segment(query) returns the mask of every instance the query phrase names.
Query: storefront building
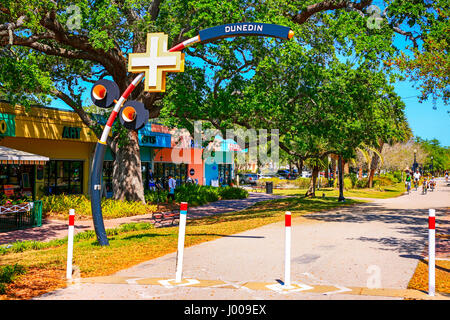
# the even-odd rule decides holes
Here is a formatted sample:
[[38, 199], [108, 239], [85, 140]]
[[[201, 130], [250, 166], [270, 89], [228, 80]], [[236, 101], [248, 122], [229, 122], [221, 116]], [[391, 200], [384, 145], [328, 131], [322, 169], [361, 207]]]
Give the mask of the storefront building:
[[235, 152], [241, 152], [241, 148], [234, 140], [230, 139], [225, 140], [219, 135], [214, 138], [216, 147], [213, 147], [209, 156], [205, 157], [204, 163], [205, 177], [205, 185], [220, 186], [229, 186], [235, 178], [234, 170], [235, 169], [234, 162], [234, 158]]
[[[171, 136], [167, 127], [156, 123], [148, 123], [139, 132], [140, 157], [141, 159], [141, 168], [144, 190], [148, 190], [150, 187], [150, 181], [155, 178], [154, 158], [157, 151], [163, 148], [171, 148]], [[114, 157], [109, 147], [106, 152], [103, 167], [103, 184], [106, 193], [106, 197], [111, 197], [113, 192], [112, 178], [113, 172], [113, 163]]]
[[[21, 153], [34, 156], [35, 162], [2, 162], [0, 153], [0, 192], [11, 194], [11, 189], [38, 198], [44, 195], [55, 194], [89, 194], [89, 174], [97, 140], [95, 134], [82, 122], [77, 114], [72, 111], [36, 106], [28, 108], [12, 105], [0, 101], [0, 146], [15, 150], [17, 154]], [[141, 166], [144, 189], [148, 189], [151, 181], [160, 181], [162, 186], [171, 174], [180, 186], [188, 180], [201, 185], [229, 185], [233, 177], [233, 158], [229, 148], [230, 144], [223, 143], [220, 149], [213, 151], [218, 153], [220, 161], [216, 155], [207, 159], [203, 159], [203, 149], [199, 146], [195, 147], [191, 138], [187, 135], [184, 144], [179, 143], [171, 133], [177, 129], [169, 130], [166, 126], [156, 123], [148, 123], [139, 133]], [[103, 186], [107, 197], [112, 196], [113, 153], [107, 149], [103, 169]], [[6, 150], [0, 152], [6, 155]], [[8, 150], [8, 154], [15, 151]]]
[[[4, 186], [6, 182], [18, 186], [22, 185], [23, 191], [30, 192], [37, 197], [46, 194], [71, 194], [86, 193], [88, 189], [89, 171], [89, 166], [95, 143], [97, 139], [88, 127], [82, 124], [77, 114], [72, 112], [42, 107], [33, 107], [27, 108], [20, 106], [14, 106], [0, 101], [0, 145], [6, 147], [33, 154], [46, 157], [50, 160], [27, 168], [23, 164], [20, 169], [13, 164], [2, 164], [0, 186]], [[18, 172], [28, 174], [30, 186], [24, 188], [23, 184], [27, 182], [13, 176]]]

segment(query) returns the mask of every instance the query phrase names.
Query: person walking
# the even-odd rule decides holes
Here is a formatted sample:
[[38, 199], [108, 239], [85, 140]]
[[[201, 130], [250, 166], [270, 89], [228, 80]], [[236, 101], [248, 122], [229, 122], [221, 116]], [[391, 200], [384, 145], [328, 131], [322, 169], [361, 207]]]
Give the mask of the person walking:
[[152, 170], [150, 168], [149, 175], [149, 190], [155, 191], [156, 189], [156, 184], [154, 179]]
[[172, 205], [175, 201], [175, 195], [176, 181], [170, 174], [169, 176], [168, 184], [169, 190], [169, 192], [167, 202], [169, 202], [169, 197], [171, 200]]

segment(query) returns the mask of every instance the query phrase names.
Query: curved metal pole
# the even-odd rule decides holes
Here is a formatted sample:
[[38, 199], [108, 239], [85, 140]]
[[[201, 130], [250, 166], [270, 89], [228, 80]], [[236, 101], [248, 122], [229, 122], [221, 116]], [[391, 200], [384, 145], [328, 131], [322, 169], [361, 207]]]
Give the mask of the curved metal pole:
[[105, 246], [109, 245], [104, 225], [101, 206], [101, 195], [102, 197], [101, 184], [104, 157], [107, 146], [106, 142], [114, 122], [123, 104], [137, 85], [144, 77], [144, 73], [140, 73], [131, 83], [116, 103], [104, 128], [100, 139], [97, 143], [94, 155], [90, 177], [90, 185], [91, 205], [94, 227], [98, 241], [101, 246]]

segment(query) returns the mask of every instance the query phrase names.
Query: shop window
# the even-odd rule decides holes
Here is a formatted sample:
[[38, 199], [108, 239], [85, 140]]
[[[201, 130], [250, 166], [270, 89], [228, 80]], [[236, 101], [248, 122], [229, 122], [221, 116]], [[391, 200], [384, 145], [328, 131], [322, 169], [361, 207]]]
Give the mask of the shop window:
[[112, 182], [113, 178], [113, 161], [104, 161], [103, 166], [103, 184], [106, 189], [107, 194], [113, 192], [113, 186]]
[[16, 195], [20, 195], [32, 197], [34, 190], [34, 165], [15, 165], [0, 165], [0, 192], [4, 193], [8, 196]]
[[218, 167], [219, 178], [219, 182], [221, 186], [226, 185], [230, 185], [232, 179], [231, 172], [231, 164], [219, 164]]
[[185, 183], [187, 179], [187, 164], [162, 163], [154, 163], [154, 176], [157, 181], [167, 182], [169, 174], [176, 180], [177, 186]]
[[50, 160], [46, 165], [44, 170], [45, 188], [45, 194], [79, 194], [83, 193], [83, 161]]

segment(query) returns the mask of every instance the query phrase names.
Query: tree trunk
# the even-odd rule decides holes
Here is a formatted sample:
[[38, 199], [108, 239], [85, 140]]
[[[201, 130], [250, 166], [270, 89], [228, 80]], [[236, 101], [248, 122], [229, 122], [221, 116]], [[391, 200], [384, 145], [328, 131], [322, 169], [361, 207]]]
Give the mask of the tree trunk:
[[298, 160], [296, 164], [298, 172], [298, 176], [301, 177], [302, 173], [303, 164], [303, 160]]
[[115, 157], [112, 180], [114, 193], [114, 199], [118, 200], [137, 201], [145, 203], [144, 190], [142, 179], [140, 151], [138, 137], [138, 133], [135, 131], [129, 131], [128, 136], [129, 142], [125, 145], [117, 148], [117, 142], [115, 143], [116, 147]]
[[[373, 181], [375, 172], [377, 169], [381, 160], [378, 154], [374, 153], [370, 163], [370, 168], [368, 180], [368, 187], [371, 188], [373, 187]], [[383, 143], [381, 143], [379, 149], [376, 150], [378, 151], [381, 153], [381, 152], [383, 148]]]
[[319, 172], [319, 168], [316, 164], [314, 167], [313, 165], [312, 175], [309, 188], [308, 189], [305, 195], [307, 197], [315, 197], [315, 188], [317, 180], [318, 172]]
[[339, 186], [339, 196], [338, 201], [345, 201], [344, 194], [344, 181], [343, 183], [344, 177], [343, 169], [344, 165], [343, 162], [344, 162], [341, 155], [339, 155], [338, 163], [338, 167], [339, 181], [338, 180]]

